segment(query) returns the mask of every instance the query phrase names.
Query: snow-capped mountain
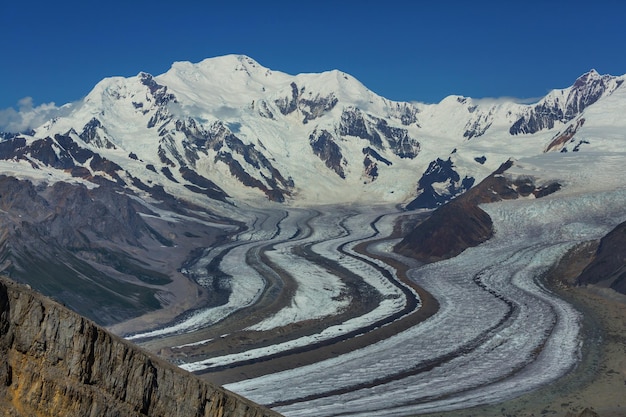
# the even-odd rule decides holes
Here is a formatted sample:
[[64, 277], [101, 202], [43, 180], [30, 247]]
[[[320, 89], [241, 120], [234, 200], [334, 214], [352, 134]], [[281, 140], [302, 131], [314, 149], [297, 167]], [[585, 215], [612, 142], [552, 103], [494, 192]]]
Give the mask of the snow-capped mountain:
[[[580, 356], [580, 316], [572, 307], [545, 289], [539, 278], [581, 244], [604, 238], [594, 260], [578, 282], [597, 282], [620, 290], [621, 244], [626, 196], [623, 181], [626, 99], [625, 78], [588, 72], [567, 88], [553, 91], [533, 104], [452, 96], [436, 104], [394, 102], [376, 95], [352, 77], [339, 71], [293, 75], [272, 71], [243, 56], [225, 56], [196, 63], [176, 62], [166, 74], [104, 79], [80, 102], [64, 106], [64, 114], [28, 132], [0, 134], [0, 272], [56, 299], [181, 366], [290, 415], [410, 415], [502, 401], [550, 384], [574, 368]], [[434, 213], [405, 213], [398, 205], [408, 209], [440, 206]], [[428, 261], [441, 261], [421, 266], [397, 256], [401, 253]], [[596, 279], [609, 273], [613, 283]]]
[[365, 202], [411, 202], [410, 207], [435, 207], [467, 189], [509, 159], [539, 154], [545, 151], [600, 149], [610, 138], [593, 137], [594, 129], [619, 125], [626, 102], [621, 86], [625, 78], [599, 74], [593, 70], [581, 76], [571, 87], [553, 91], [535, 104], [527, 105], [512, 102], [451, 96], [436, 104], [395, 102], [376, 95], [351, 76], [339, 71], [294, 76], [264, 68], [249, 57], [232, 55], [204, 60], [198, 64], [175, 62], [169, 71], [156, 77], [144, 72], [129, 78], [115, 77], [102, 80], [67, 116], [51, 120], [27, 135], [8, 136], [0, 145], [0, 157], [12, 165], [2, 170], [15, 172], [15, 161], [32, 172], [48, 175], [50, 169], [61, 169], [76, 177], [113, 181], [124, 187], [143, 192], [163, 189], [168, 193], [193, 199], [200, 196], [222, 201], [266, 199], [294, 204]]

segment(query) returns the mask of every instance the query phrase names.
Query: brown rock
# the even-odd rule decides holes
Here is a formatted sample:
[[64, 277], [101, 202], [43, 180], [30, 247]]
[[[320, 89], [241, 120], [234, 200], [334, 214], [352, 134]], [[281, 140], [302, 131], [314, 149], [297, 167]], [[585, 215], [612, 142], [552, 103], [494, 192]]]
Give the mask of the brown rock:
[[58, 304], [23, 287], [5, 280], [0, 280], [0, 353], [5, 360], [0, 367], [0, 408], [3, 415], [19, 417], [24, 416], [138, 416], [185, 417], [189, 416], [252, 417], [273, 417], [279, 414], [211, 384], [151, 355]]
[[532, 194], [537, 198], [550, 194], [560, 189], [560, 185], [556, 182], [543, 187], [536, 187], [530, 178], [519, 178], [513, 181], [502, 174], [514, 164], [510, 159], [479, 184], [460, 196], [435, 210], [429, 218], [415, 227], [395, 248], [397, 252], [424, 262], [433, 262], [453, 257], [459, 254], [469, 247], [473, 247], [490, 239], [494, 235], [492, 220], [486, 212], [480, 209], [479, 205], [503, 200], [514, 199]]
[[429, 218], [420, 224], [405, 237], [395, 248], [401, 254], [418, 259], [425, 262], [432, 262], [453, 257], [459, 254], [467, 248], [475, 246], [487, 240], [493, 236], [492, 221], [488, 214], [477, 206], [482, 203], [492, 202], [510, 198], [516, 198], [518, 194], [501, 174], [511, 167], [513, 161], [509, 161], [479, 184], [462, 195], [435, 210]]

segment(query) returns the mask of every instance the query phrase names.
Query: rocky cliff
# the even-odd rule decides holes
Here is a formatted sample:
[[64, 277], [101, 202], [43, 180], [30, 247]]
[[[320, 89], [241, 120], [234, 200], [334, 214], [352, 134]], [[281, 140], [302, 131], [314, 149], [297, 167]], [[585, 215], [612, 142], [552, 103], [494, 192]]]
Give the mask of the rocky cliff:
[[84, 318], [21, 285], [2, 279], [0, 285], [0, 353], [4, 359], [0, 365], [0, 414], [4, 416], [43, 416], [168, 416], [273, 417], [279, 414], [197, 378], [188, 373], [144, 352], [131, 344], [111, 334]]

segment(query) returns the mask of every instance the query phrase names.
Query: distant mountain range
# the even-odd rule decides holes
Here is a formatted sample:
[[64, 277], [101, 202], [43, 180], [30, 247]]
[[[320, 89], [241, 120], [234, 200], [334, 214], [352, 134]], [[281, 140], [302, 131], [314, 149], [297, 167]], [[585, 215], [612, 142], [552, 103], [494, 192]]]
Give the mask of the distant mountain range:
[[[398, 202], [412, 208], [435, 207], [470, 188], [509, 159], [548, 153], [610, 148], [612, 144], [592, 134], [621, 117], [606, 99], [612, 96], [626, 97], [622, 87], [625, 76], [600, 75], [594, 69], [578, 78], [571, 87], [552, 91], [534, 104], [450, 96], [436, 104], [395, 102], [374, 94], [350, 75], [337, 71], [293, 76], [264, 68], [249, 57], [232, 55], [208, 59], [198, 63], [176, 62], [166, 74], [154, 76], [143, 72], [132, 78], [113, 77], [102, 80], [82, 101], [69, 105], [68, 116], [55, 118], [26, 134], [3, 134], [0, 151], [3, 172], [48, 178], [51, 170], [100, 184], [107, 180], [138, 194], [162, 192], [192, 200], [206, 198], [227, 203], [264, 199], [298, 205], [312, 204]], [[592, 114], [586, 113], [592, 107], [598, 110]]]

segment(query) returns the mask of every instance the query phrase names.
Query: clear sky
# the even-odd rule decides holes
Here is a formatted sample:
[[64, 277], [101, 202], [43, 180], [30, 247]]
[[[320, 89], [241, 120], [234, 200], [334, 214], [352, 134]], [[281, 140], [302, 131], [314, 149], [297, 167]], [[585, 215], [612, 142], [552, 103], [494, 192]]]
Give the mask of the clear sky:
[[288, 1], [272, 0], [244, 1], [173, 0], [45, 1], [7, 0], [0, 3], [0, 33], [2, 57], [0, 64], [0, 112], [8, 109], [54, 102], [58, 105], [77, 100], [86, 95], [98, 81], [107, 76], [133, 76], [142, 71], [157, 75], [167, 71], [174, 60], [197, 62], [205, 58], [234, 53], [248, 55], [267, 68], [292, 74], [338, 69], [353, 75], [374, 92], [393, 100], [435, 102], [451, 94], [475, 97], [537, 97], [545, 95], [550, 89], [568, 87], [581, 74], [593, 68], [604, 74], [623, 75], [626, 70], [626, 2], [602, 0], [588, 1], [475, 1], [345, 0]]

